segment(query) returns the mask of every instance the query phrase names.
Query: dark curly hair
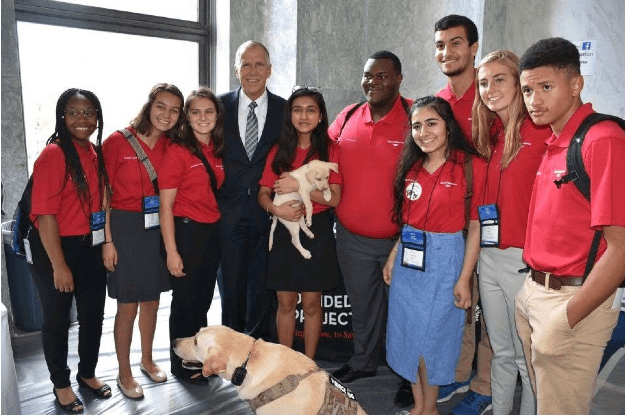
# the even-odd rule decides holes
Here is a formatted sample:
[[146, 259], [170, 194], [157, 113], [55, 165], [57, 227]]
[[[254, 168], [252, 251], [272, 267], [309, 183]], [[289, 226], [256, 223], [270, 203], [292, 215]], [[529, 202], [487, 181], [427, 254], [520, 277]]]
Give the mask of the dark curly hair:
[[520, 72], [544, 66], [553, 67], [559, 70], [565, 69], [569, 75], [580, 75], [580, 55], [576, 46], [571, 42], [565, 39], [557, 37], [540, 40], [529, 47], [520, 59], [519, 68]]

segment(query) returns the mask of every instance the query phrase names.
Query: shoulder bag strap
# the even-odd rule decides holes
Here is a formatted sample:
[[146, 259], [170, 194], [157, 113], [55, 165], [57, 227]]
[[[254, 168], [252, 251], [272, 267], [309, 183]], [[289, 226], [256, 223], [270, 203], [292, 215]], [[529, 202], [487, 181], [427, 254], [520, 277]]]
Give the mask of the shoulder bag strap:
[[199, 154], [196, 155], [202, 162], [209, 176], [210, 180], [210, 185], [214, 195], [217, 197], [217, 180], [214, 172], [208, 161], [204, 155], [200, 150]]
[[139, 159], [145, 167], [152, 183], [155, 191], [158, 196], [159, 192], [157, 180], [157, 175], [148, 157], [135, 136], [126, 128], [117, 131], [125, 136], [131, 146]]

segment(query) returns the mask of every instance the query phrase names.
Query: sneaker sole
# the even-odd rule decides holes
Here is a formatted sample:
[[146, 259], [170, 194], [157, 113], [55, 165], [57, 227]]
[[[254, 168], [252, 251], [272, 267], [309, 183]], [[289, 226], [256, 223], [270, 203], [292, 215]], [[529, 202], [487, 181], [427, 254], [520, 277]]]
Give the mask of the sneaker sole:
[[487, 411], [491, 409], [492, 409], [492, 404], [490, 404], [480, 412], [480, 415], [482, 415]]
[[437, 400], [437, 403], [443, 403], [449, 401], [455, 394], [468, 392], [467, 391], [469, 390], [469, 385], [465, 385], [453, 391], [453, 392], [446, 396]]

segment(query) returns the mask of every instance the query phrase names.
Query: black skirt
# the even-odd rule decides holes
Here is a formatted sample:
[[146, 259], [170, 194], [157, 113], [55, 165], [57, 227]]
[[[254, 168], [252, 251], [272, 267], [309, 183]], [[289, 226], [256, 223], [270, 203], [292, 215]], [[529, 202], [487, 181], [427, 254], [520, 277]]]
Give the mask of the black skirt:
[[267, 266], [266, 288], [278, 291], [313, 292], [330, 290], [338, 286], [339, 278], [339, 272], [335, 240], [333, 232], [330, 209], [313, 215], [310, 229], [315, 238], [309, 239], [300, 228], [300, 241], [305, 249], [310, 250], [312, 257], [306, 260], [297, 249], [292, 245], [290, 232], [279, 220], [274, 233], [272, 250], [268, 252]]
[[170, 290], [169, 276], [163, 259], [160, 254], [160, 228], [149, 230], [144, 230], [144, 216], [142, 212], [131, 212], [116, 210], [111, 210], [111, 232], [118, 256], [118, 263], [115, 267], [115, 271], [109, 272], [108, 281], [108, 295], [122, 303], [146, 302], [159, 300], [161, 292]]

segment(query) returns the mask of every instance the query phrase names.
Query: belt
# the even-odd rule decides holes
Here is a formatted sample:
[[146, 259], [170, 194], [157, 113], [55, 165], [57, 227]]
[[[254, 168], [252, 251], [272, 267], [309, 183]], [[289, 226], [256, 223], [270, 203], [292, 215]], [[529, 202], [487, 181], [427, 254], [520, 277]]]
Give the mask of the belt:
[[581, 286], [584, 281], [584, 277], [562, 275], [558, 276], [548, 273], [537, 271], [532, 269], [530, 273], [532, 280], [539, 284], [555, 290], [559, 290], [563, 286]]
[[174, 216], [174, 221], [177, 222], [186, 224], [197, 223], [199, 223], [187, 217], [180, 217], [176, 216], [175, 218]]

